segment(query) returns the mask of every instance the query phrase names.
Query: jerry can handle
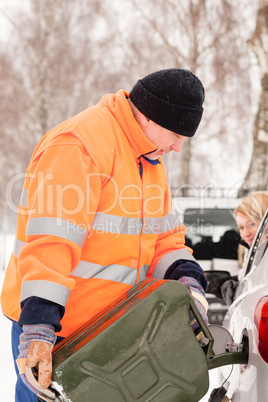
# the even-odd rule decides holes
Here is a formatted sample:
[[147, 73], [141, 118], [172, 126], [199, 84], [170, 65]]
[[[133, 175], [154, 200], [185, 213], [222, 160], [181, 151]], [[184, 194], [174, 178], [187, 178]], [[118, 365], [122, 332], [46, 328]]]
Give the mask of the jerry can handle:
[[[199, 326], [201, 331], [199, 333], [197, 337], [196, 337], [204, 352], [207, 359], [208, 360], [210, 359], [213, 354], [213, 349], [214, 339], [198, 309], [192, 296], [190, 296], [190, 304], [189, 309], [193, 314]], [[204, 337], [206, 340], [205, 345], [203, 341]], [[201, 338], [203, 339], [200, 339], [200, 333], [201, 334]]]

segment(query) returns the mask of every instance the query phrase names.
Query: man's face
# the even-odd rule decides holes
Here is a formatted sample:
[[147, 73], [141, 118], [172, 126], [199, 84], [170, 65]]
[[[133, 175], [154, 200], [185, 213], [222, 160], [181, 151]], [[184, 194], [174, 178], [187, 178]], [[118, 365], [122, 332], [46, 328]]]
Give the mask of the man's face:
[[144, 133], [149, 140], [156, 146], [156, 150], [146, 155], [146, 157], [152, 160], [156, 159], [164, 153], [168, 153], [172, 151], [179, 152], [181, 151], [182, 143], [185, 137], [181, 135], [177, 134], [158, 125], [151, 120], [150, 119], [147, 126], [143, 129]]

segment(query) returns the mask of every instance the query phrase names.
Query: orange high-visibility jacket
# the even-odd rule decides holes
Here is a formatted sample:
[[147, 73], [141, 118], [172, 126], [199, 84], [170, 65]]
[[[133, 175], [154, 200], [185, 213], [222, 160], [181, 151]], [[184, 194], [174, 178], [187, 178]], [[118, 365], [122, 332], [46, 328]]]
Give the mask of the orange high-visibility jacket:
[[116, 94], [104, 96], [99, 103], [57, 126], [45, 135], [35, 150], [27, 170], [18, 213], [16, 240], [3, 285], [1, 300], [3, 313], [12, 320], [18, 321], [21, 312], [20, 302], [34, 296], [54, 302], [65, 307], [65, 313], [61, 322], [62, 328], [58, 335], [65, 337], [114, 301], [135, 284], [147, 277], [163, 278], [166, 270], [177, 259], [195, 260], [184, 243], [185, 227], [178, 222], [171, 213], [171, 198], [164, 167], [162, 162], [154, 166], [142, 158], [143, 170], [142, 179], [139, 172], [140, 156], [155, 150], [156, 146], [147, 139], [134, 117], [127, 100], [128, 94], [122, 90]]

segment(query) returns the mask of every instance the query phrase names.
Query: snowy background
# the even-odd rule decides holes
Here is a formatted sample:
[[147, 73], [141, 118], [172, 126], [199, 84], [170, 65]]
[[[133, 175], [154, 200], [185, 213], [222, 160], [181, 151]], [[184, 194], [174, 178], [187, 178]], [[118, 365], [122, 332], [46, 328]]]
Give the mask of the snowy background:
[[[14, 389], [16, 376], [13, 361], [11, 349], [11, 321], [8, 319], [0, 312], [0, 373], [1, 395], [0, 400], [4, 402], [14, 402]], [[6, 255], [10, 255], [13, 247], [14, 237], [10, 237], [8, 242], [6, 242], [7, 251]], [[0, 272], [0, 289], [2, 289], [2, 286], [5, 272], [2, 269]], [[7, 266], [7, 260], [6, 263]]]
[[[6, 402], [14, 402], [14, 392], [15, 376], [16, 378], [13, 362], [11, 348], [10, 336], [11, 326], [11, 322], [6, 318], [5, 318], [1, 312], [0, 317], [0, 354], [1, 358], [0, 362], [0, 372], [1, 394], [1, 401]], [[0, 278], [0, 283], [1, 289], [5, 272], [1, 271]]]
[[[9, 402], [14, 402], [14, 390], [16, 378], [12, 355], [11, 348], [11, 322], [6, 318], [5, 318], [0, 309], [0, 357], [1, 355], [0, 364], [0, 378], [1, 392], [0, 401]], [[0, 237], [0, 261], [5, 260], [5, 266], [6, 266], [13, 247], [14, 238], [10, 237], [7, 241]], [[0, 12], [0, 34], [1, 38], [8, 37], [10, 26], [9, 21]], [[22, 4], [16, 0], [0, 0], [0, 10], [8, 11], [11, 7], [18, 7], [18, 4]], [[211, 385], [208, 394], [202, 398], [201, 402], [208, 402], [210, 391], [215, 386], [214, 383], [216, 376], [216, 370], [212, 370], [210, 373], [210, 379]], [[1, 269], [0, 274], [0, 289], [1, 291], [5, 272]], [[231, 184], [240, 180], [241, 176], [234, 177], [232, 174]], [[24, 7], [27, 6], [27, 1], [23, 0]], [[226, 177], [226, 171], [224, 170], [222, 174]], [[0, 267], [3, 266], [1, 262]]]

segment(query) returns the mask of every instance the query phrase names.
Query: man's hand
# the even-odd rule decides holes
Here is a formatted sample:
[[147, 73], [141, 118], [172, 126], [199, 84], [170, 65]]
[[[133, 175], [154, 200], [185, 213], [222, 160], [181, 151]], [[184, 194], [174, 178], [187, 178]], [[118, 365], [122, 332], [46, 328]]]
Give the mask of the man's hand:
[[[20, 336], [19, 355], [17, 361], [17, 363], [22, 380], [27, 387], [34, 393], [40, 397], [50, 385], [52, 373], [52, 350], [56, 340], [56, 337], [54, 333], [54, 327], [50, 325], [43, 325], [27, 325], [23, 326], [23, 331]], [[35, 382], [27, 374], [25, 367], [31, 368], [35, 368], [37, 372], [38, 384], [35, 385]], [[51, 396], [50, 392], [47, 393]]]
[[28, 350], [26, 365], [27, 367], [31, 368], [38, 367], [38, 382], [42, 388], [48, 388], [51, 382], [52, 370], [52, 350], [53, 346], [48, 343], [41, 341], [31, 341]]

